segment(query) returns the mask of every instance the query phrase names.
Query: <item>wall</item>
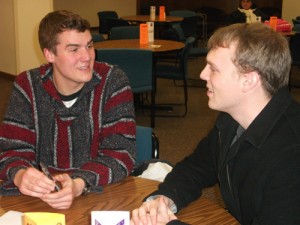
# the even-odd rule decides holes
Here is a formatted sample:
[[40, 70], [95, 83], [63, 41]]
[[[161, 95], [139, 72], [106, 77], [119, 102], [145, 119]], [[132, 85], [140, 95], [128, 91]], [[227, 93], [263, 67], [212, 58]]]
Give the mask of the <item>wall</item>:
[[36, 67], [45, 62], [44, 57], [38, 43], [38, 26], [40, 21], [48, 12], [53, 10], [52, 4], [52, 0], [42, 0], [44, 1], [36, 0], [15, 0], [15, 16], [16, 38], [16, 47], [17, 59], [16, 57], [17, 65], [17, 74], [25, 70]]
[[296, 17], [296, 16], [300, 16], [300, 7], [299, 0], [283, 0], [282, 9], [282, 17], [291, 23], [292, 23], [292, 19]]
[[38, 24], [42, 17], [48, 12], [53, 10], [52, 5], [52, 0], [42, 0], [44, 1], [36, 0], [0, 0], [0, 15], [1, 23], [0, 30], [1, 34], [0, 41], [0, 45], [1, 49], [0, 54], [0, 71], [15, 75], [30, 68], [35, 67], [45, 61], [38, 46], [37, 36]]
[[136, 0], [81, 0], [53, 0], [53, 4], [54, 10], [63, 9], [68, 9], [79, 14], [90, 22], [92, 27], [97, 27], [99, 26], [99, 22], [97, 14], [98, 11], [112, 10], [117, 12], [119, 16], [131, 15], [135, 15], [136, 13]]
[[0, 1], [0, 22], [1, 20], [0, 31], [1, 34], [0, 39], [0, 70], [7, 73], [11, 74], [15, 74], [16, 72], [16, 57], [15, 34], [14, 15], [13, 10], [14, 12], [13, 5], [14, 7], [13, 1], [1, 0]]
[[15, 75], [23, 71], [37, 66], [45, 62], [43, 55], [39, 47], [37, 34], [39, 22], [46, 14], [54, 9], [69, 9], [79, 14], [89, 20], [92, 27], [98, 27], [98, 21], [97, 12], [104, 10], [116, 10], [120, 16], [136, 14], [136, 0], [52, 0], [0, 0], [0, 22], [1, 20], [0, 31], [1, 34], [0, 39], [0, 71]]

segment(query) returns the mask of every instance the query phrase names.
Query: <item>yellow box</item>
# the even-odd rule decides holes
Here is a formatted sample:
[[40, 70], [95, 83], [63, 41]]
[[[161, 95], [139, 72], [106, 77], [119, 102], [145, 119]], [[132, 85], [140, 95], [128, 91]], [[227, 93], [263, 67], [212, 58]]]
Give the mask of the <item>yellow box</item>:
[[65, 215], [63, 214], [55, 213], [37, 212], [26, 212], [28, 213], [23, 213], [22, 224], [25, 225], [65, 225]]

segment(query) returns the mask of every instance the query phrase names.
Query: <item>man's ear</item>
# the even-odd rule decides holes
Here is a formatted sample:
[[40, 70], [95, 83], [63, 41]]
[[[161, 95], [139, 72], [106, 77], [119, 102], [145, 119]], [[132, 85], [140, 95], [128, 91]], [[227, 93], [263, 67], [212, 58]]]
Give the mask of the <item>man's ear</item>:
[[251, 71], [253, 72], [249, 72], [242, 75], [244, 76], [243, 79], [243, 84], [242, 82], [243, 87], [242, 88], [244, 92], [246, 92], [254, 89], [260, 82], [260, 78], [259, 74], [255, 71]]
[[53, 63], [55, 58], [55, 54], [50, 50], [46, 48], [44, 48], [43, 51], [44, 55], [46, 59], [49, 63]]

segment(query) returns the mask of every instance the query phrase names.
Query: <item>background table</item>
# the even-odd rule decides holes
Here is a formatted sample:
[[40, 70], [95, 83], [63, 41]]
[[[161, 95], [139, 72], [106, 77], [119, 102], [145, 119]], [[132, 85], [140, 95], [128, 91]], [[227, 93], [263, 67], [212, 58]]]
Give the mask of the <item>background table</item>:
[[[20, 196], [0, 196], [0, 215], [1, 215], [10, 210], [25, 212], [53, 212], [66, 214], [66, 225], [91, 225], [91, 211], [110, 210], [120, 210], [131, 211], [140, 206], [144, 197], [156, 189], [159, 182], [135, 177], [127, 177], [124, 181], [117, 183], [105, 186], [103, 193], [92, 193], [86, 196], [77, 197], [74, 201], [70, 209], [66, 210], [55, 210], [39, 199], [22, 195]], [[181, 220], [191, 224], [199, 225], [202, 224], [223, 224], [238, 224], [232, 216], [221, 207], [204, 198], [201, 198], [188, 206], [177, 215]]]
[[131, 22], [145, 23], [146, 22], [164, 23], [180, 22], [184, 19], [182, 17], [170, 16], [166, 16], [165, 19], [161, 20], [158, 15], [155, 18], [155, 20], [151, 20], [150, 17], [150, 15], [130, 15], [128, 16], [122, 16], [121, 18], [124, 20]]
[[146, 49], [151, 50], [154, 52], [163, 52], [174, 51], [182, 49], [184, 47], [184, 43], [176, 41], [170, 40], [155, 39], [153, 43], [150, 43], [146, 45], [141, 45], [139, 41], [139, 39], [123, 39], [121, 40], [110, 40], [99, 42], [94, 43], [94, 47], [95, 49], [108, 48], [131, 48]]

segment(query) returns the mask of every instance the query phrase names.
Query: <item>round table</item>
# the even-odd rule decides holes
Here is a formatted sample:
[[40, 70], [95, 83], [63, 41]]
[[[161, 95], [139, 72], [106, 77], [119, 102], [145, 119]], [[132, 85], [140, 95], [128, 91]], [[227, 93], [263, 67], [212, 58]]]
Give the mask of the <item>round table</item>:
[[158, 52], [162, 52], [177, 51], [183, 48], [184, 47], [184, 43], [176, 41], [170, 40], [155, 39], [153, 43], [149, 43], [146, 45], [141, 45], [139, 41], [139, 39], [122, 39], [120, 40], [108, 40], [94, 43], [94, 47], [95, 49], [108, 48], [131, 48], [146, 49], [151, 50], [155, 53]]

